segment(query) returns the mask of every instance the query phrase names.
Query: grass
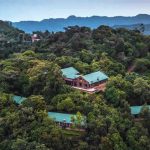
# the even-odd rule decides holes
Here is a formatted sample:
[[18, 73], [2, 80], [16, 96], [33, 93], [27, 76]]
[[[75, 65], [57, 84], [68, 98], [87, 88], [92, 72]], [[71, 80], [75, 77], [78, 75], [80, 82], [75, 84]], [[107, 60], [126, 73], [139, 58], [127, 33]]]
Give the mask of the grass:
[[67, 130], [69, 129], [63, 129], [62, 131], [65, 136], [70, 137], [80, 137], [84, 135], [85, 133], [86, 132], [81, 131]]

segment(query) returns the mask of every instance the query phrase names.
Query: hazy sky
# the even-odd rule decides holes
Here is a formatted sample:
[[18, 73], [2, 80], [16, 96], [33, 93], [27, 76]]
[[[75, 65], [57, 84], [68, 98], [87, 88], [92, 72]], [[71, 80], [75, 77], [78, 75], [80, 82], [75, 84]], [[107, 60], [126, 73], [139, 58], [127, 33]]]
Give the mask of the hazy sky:
[[150, 0], [0, 0], [0, 20], [20, 21], [21, 20], [39, 20], [51, 18], [56, 18], [65, 17], [65, 18], [71, 15], [82, 16], [90, 16], [94, 15], [103, 16], [117, 16], [121, 15], [126, 16], [133, 16], [139, 14], [150, 14]]

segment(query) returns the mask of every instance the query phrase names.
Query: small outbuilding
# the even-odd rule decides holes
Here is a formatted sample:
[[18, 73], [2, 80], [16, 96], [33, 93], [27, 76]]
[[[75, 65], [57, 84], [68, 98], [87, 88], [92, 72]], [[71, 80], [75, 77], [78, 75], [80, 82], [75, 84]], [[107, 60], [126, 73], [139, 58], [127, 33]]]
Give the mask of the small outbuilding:
[[[132, 106], [130, 107], [131, 111], [131, 114], [135, 116], [138, 116], [139, 115], [141, 111], [144, 106]], [[150, 109], [150, 105], [147, 105], [149, 109]]]
[[41, 40], [40, 36], [37, 34], [33, 34], [31, 38], [32, 39], [32, 43], [37, 42]]
[[77, 115], [73, 114], [67, 114], [55, 112], [48, 112], [48, 116], [54, 120], [58, 125], [59, 123], [59, 126], [67, 128], [73, 127], [71, 126], [75, 125], [80, 126], [82, 128], [84, 128], [86, 123], [86, 118], [87, 117], [83, 116], [78, 117]]
[[19, 105], [24, 101], [28, 98], [26, 98], [21, 96], [16, 96], [16, 95], [12, 97], [12, 100]]

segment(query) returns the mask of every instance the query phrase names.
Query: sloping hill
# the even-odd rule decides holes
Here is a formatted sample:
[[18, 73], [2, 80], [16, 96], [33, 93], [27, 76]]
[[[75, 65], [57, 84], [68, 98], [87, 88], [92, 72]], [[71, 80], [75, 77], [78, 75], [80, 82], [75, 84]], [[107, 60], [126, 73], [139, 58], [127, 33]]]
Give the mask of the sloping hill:
[[5, 22], [1, 20], [0, 21], [0, 32], [4, 32], [9, 31], [13, 29], [11, 22]]
[[9, 22], [0, 21], [0, 59], [3, 58], [7, 58], [11, 53], [20, 51], [25, 49], [26, 47], [23, 43], [22, 37], [25, 37], [24, 31], [22, 31], [13, 27], [11, 23]]
[[24, 32], [20, 30], [13, 27], [11, 22], [5, 22], [0, 20], [0, 41], [16, 41], [20, 33], [22, 33]]

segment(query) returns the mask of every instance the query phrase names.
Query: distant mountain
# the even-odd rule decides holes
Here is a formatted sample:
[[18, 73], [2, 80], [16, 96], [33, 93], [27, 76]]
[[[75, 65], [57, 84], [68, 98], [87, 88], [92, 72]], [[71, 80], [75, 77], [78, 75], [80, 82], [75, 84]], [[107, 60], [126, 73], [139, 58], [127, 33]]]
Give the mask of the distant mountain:
[[143, 23], [144, 24], [150, 24], [150, 15], [144, 14], [139, 14], [139, 15], [131, 17], [115, 16], [117, 17], [108, 17], [104, 16], [102, 17], [98, 16], [86, 17], [81, 17], [71, 16], [65, 19], [63, 18], [51, 19], [53, 18], [43, 20], [41, 21], [27, 21], [15, 22], [14, 21], [13, 26], [30, 33], [34, 31], [43, 31], [47, 30], [56, 32], [57, 31], [63, 31], [65, 27], [77, 25], [80, 26], [85, 26], [93, 28], [96, 28], [101, 25], [113, 26], [118, 25], [126, 25], [139, 24]]

